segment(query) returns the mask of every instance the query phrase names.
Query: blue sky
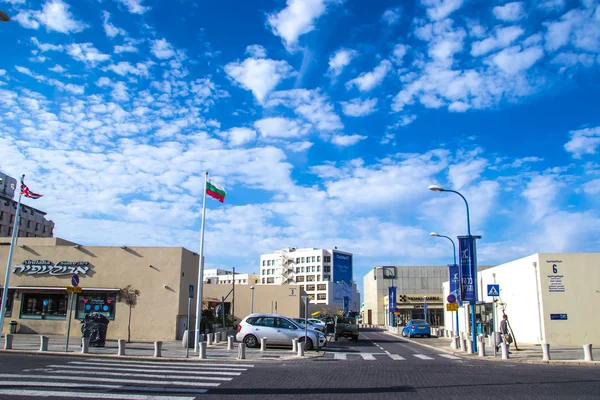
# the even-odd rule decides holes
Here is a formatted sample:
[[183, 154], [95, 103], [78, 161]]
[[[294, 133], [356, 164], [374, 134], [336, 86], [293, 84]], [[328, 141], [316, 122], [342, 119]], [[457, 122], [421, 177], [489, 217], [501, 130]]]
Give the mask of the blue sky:
[[540, 0], [525, 2], [460, 0], [378, 1], [309, 0], [267, 1], [46, 0], [0, 0], [0, 6], [13, 20], [0, 25], [0, 169], [16, 177], [25, 172], [30, 188], [45, 195], [34, 203], [56, 222], [55, 235], [89, 245], [171, 245], [198, 251], [203, 171], [229, 191], [224, 205], [209, 198], [205, 240], [206, 266], [258, 272], [258, 255], [286, 247], [336, 247], [355, 254], [355, 279], [361, 284], [363, 275], [375, 265], [442, 265], [452, 261], [451, 243], [428, 236], [431, 230], [454, 237], [466, 233], [465, 206], [457, 195], [428, 191], [430, 183], [461, 191], [469, 199], [473, 234], [483, 235], [478, 248], [480, 265], [501, 263], [537, 252], [597, 251], [600, 244], [600, 119], [598, 93], [600, 82], [600, 8], [598, 0]]

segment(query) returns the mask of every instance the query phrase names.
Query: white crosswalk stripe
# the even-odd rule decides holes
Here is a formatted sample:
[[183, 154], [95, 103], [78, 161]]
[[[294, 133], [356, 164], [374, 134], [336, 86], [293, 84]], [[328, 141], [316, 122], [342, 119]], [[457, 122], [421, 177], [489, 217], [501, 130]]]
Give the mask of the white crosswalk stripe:
[[420, 354], [413, 354], [413, 356], [423, 360], [433, 360], [433, 358], [426, 355]]
[[397, 354], [389, 354], [389, 357], [393, 359], [391, 360], [396, 360], [398, 361], [405, 360], [405, 358]]
[[250, 364], [236, 364], [197, 362], [169, 362], [105, 359], [86, 359], [82, 361], [73, 361], [63, 364], [49, 364], [42, 368], [25, 369], [21, 372], [0, 374], [0, 399], [15, 395], [34, 398], [47, 397], [58, 397], [138, 400], [195, 399], [194, 395], [206, 393], [210, 389], [232, 380], [255, 366]]
[[[387, 351], [380, 353], [368, 353], [356, 352], [352, 353], [334, 352], [328, 353], [325, 357], [327, 358], [344, 361], [351, 361], [361, 359], [368, 361], [373, 361], [389, 359], [396, 361], [407, 361], [407, 356], [404, 357], [397, 354], [392, 354]], [[420, 360], [425, 360], [427, 361], [435, 359], [434, 355], [412, 354], [412, 356]], [[454, 360], [459, 360], [462, 358], [449, 354], [438, 354], [437, 356], [447, 359]]]
[[448, 354], [437, 354], [441, 357], [443, 357], [449, 359], [455, 360], [459, 360], [461, 359], [460, 357]]

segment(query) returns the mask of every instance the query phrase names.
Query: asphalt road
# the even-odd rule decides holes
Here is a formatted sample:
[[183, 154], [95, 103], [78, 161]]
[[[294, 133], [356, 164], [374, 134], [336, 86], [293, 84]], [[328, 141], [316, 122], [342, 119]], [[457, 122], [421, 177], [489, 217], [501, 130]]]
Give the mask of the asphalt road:
[[329, 344], [327, 353], [323, 357], [300, 360], [274, 360], [246, 363], [218, 361], [207, 363], [171, 363], [148, 361], [94, 359], [0, 354], [0, 399], [25, 399], [54, 398], [61, 399], [90, 398], [143, 400], [182, 399], [291, 399], [306, 398], [337, 399], [462, 399], [469, 398], [498, 399], [597, 399], [600, 392], [600, 371], [597, 367], [533, 364], [487, 361], [458, 357], [448, 358], [435, 351], [376, 330], [363, 330], [358, 344], [344, 339]]

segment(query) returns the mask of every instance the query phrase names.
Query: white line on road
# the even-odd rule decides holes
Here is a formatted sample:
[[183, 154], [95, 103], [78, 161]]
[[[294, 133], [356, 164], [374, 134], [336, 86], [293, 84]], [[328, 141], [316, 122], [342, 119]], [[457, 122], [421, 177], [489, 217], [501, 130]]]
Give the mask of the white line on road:
[[455, 360], [459, 360], [462, 358], [453, 355], [447, 354], [437, 354], [441, 357], [443, 357], [449, 359]]
[[347, 358], [346, 359], [346, 354], [344, 353], [334, 353], [334, 359], [339, 360], [346, 360]]
[[[130, 380], [124, 379], [102, 378], [94, 378], [94, 381], [112, 383], [125, 383], [148, 384], [174, 385], [196, 387], [215, 387], [220, 385], [220, 383], [208, 382], [197, 382], [175, 381], [151, 380]], [[49, 380], [47, 379], [56, 380], [62, 380], [79, 381], [87, 383], [89, 379], [83, 376], [52, 376], [41, 374], [36, 375], [34, 374], [0, 374], [0, 378], [19, 378], [32, 379]]]
[[[254, 365], [246, 364], [242, 363], [236, 364], [218, 363], [192, 362], [159, 362], [149, 361], [127, 360], [126, 363], [137, 364], [160, 365], [170, 364], [168, 365], [180, 365], [190, 367], [208, 367], [206, 366], [215, 367], [254, 367]], [[98, 359], [92, 358], [84, 360], [87, 361], [97, 363], [105, 363], [109, 364], [114, 363], [120, 363], [125, 362], [120, 360], [104, 359]]]
[[[165, 369], [157, 369], [135, 368], [126, 368], [104, 367], [100, 367], [94, 366], [93, 370], [103, 371], [104, 370], [108, 371], [112, 371], [116, 370], [130, 372], [145, 372], [149, 374], [160, 373], [174, 373], [179, 374], [184, 373], [190, 375], [212, 375], [235, 376], [239, 376], [243, 372], [215, 371], [197, 371]], [[66, 369], [75, 369], [79, 371], [83, 371], [81, 366], [68, 365], [48, 365], [47, 368]], [[36, 371], [36, 369], [32, 369], [29, 371]], [[44, 371], [47, 369], [39, 369]]]
[[373, 361], [377, 359], [371, 354], [369, 353], [360, 353], [363, 359], [366, 360]]
[[[66, 391], [54, 392], [42, 391], [38, 390], [0, 389], [0, 395], [20, 396], [41, 398], [48, 397], [58, 397], [81, 398], [110, 399], [114, 399], [116, 398], [124, 400], [172, 400], [175, 398], [171, 396], [134, 395], [128, 394], [119, 394], [117, 395], [109, 393], [74, 392], [64, 392]], [[186, 400], [194, 400], [196, 397], [177, 397], [177, 399]]]
[[[190, 393], [199, 394], [206, 393], [208, 389], [197, 389], [187, 388], [167, 387], [145, 386], [112, 385], [102, 384], [86, 383], [85, 385], [87, 389], [117, 389], [123, 391], [153, 392], [162, 393]], [[66, 388], [76, 388], [81, 389], [82, 385], [81, 383], [60, 382], [47, 382], [41, 381], [37, 382], [21, 381], [3, 381], [0, 383], [4, 386], [33, 387]]]
[[[176, 375], [172, 375], [143, 373], [108, 372], [102, 371], [80, 371], [80, 375], [118, 376], [125, 377], [134, 377], [164, 379], [184, 379], [218, 381], [230, 381], [234, 378], [228, 377], [199, 376], [188, 375], [180, 372]], [[46, 370], [45, 373], [56, 374], [70, 374], [74, 371], [57, 369], [55, 370]]]
[[433, 360], [433, 358], [422, 354], [413, 354], [413, 356], [424, 360]]
[[389, 357], [393, 359], [394, 360], [399, 360], [397, 361], [404, 360], [406, 359], [402, 357], [397, 354], [389, 354]]
[[[202, 371], [206, 370], [215, 371], [247, 371], [247, 368], [238, 368], [224, 367], [226, 368], [200, 366], [192, 364], [185, 367], [183, 366], [172, 365], [171, 363], [159, 363], [152, 365], [127, 362], [128, 361], [118, 361], [103, 365], [112, 369], [115, 367], [131, 367], [155, 369], [187, 370], [185, 371], [193, 370]], [[76, 361], [72, 361], [68, 364], [83, 365], [88, 365], [96, 367], [98, 364], [94, 362]]]
[[390, 352], [389, 351], [385, 351], [386, 354], [389, 355], [390, 355]]

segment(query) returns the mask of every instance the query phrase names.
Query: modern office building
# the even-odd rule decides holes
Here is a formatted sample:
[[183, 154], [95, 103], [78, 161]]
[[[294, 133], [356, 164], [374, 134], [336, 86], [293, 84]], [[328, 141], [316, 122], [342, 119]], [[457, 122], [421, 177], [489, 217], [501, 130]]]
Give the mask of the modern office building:
[[314, 307], [338, 305], [340, 310], [359, 310], [360, 298], [353, 280], [353, 254], [335, 249], [304, 248], [304, 249], [289, 248], [276, 251], [270, 254], [264, 254], [260, 256], [260, 283], [266, 285], [297, 285], [303, 288], [312, 299], [311, 303]]
[[[13, 232], [14, 220], [16, 216], [17, 201], [13, 200], [18, 189], [18, 185], [17, 180], [1, 172], [0, 173], [0, 237], [11, 237]], [[18, 234], [19, 238], [28, 237], [53, 237], [54, 222], [46, 219], [46, 213], [21, 202], [19, 230]], [[23, 200], [27, 200], [24, 196]]]
[[221, 269], [207, 269], [204, 271], [203, 278], [204, 282], [208, 284], [232, 284], [234, 281], [236, 285], [250, 285], [259, 284], [260, 280], [259, 276], [255, 274], [243, 273], [235, 273], [235, 277], [233, 271]]

